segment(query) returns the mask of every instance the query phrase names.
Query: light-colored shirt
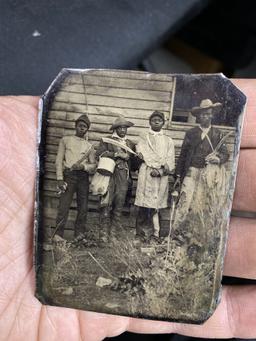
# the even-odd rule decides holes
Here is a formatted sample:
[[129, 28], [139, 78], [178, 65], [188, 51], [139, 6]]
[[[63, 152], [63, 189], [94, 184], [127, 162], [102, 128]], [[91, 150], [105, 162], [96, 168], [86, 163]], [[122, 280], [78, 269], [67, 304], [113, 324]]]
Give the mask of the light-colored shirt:
[[211, 128], [211, 124], [209, 127], [205, 128], [201, 127], [201, 125], [199, 125], [199, 127], [202, 131], [201, 138], [202, 141], [206, 136], [206, 134], [207, 136]]
[[168, 165], [170, 171], [174, 169], [175, 163], [174, 157], [175, 157], [173, 140], [165, 135], [162, 130], [159, 132], [155, 132], [149, 128], [148, 134], [142, 135], [136, 148], [137, 152], [142, 154], [144, 158], [145, 163], [150, 167], [159, 169], [166, 164]]
[[[168, 175], [164, 176], [163, 166], [168, 165], [169, 171], [173, 170], [175, 166], [175, 161], [174, 159], [175, 155], [174, 144], [172, 139], [164, 134], [162, 130], [160, 132], [156, 132], [149, 130], [147, 134], [142, 135], [136, 147], [137, 152], [143, 154], [144, 161], [139, 170], [135, 201], [135, 205], [143, 207], [159, 209], [166, 208], [168, 203], [168, 192], [169, 188], [168, 179]], [[162, 177], [152, 177], [151, 174], [153, 168], [157, 169], [161, 176]]]
[[127, 136], [126, 138], [126, 136], [122, 138], [123, 137], [120, 137], [115, 131], [112, 135], [112, 138], [118, 139], [119, 142], [125, 145], [126, 145]]
[[153, 131], [150, 126], [148, 133], [149, 132], [150, 135], [157, 136], [162, 136], [163, 134], [163, 130], [157, 131]]
[[57, 180], [63, 180], [63, 173], [64, 169], [70, 168], [84, 157], [86, 158], [79, 164], [83, 165], [83, 170], [88, 172], [94, 170], [95, 166], [95, 151], [93, 145], [83, 138], [74, 135], [72, 136], [65, 136], [61, 139], [59, 144], [58, 151], [56, 159], [56, 168]]

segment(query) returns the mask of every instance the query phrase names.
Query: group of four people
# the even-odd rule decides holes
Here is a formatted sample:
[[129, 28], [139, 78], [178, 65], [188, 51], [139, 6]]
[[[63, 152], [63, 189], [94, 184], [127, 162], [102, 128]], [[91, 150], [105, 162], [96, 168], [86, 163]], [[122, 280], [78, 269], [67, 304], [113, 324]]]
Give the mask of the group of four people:
[[[221, 131], [211, 125], [214, 108], [220, 106], [220, 103], [213, 103], [209, 98], [201, 101], [200, 106], [192, 109], [192, 114], [198, 118], [199, 125], [186, 132], [175, 170], [175, 152], [173, 140], [164, 133], [165, 115], [159, 111], [154, 111], [149, 118], [149, 130], [140, 137], [137, 144], [127, 138], [127, 130], [134, 124], [122, 117], [118, 117], [111, 126], [112, 134], [106, 141], [102, 139], [96, 151], [91, 143], [85, 139], [86, 134], [90, 127], [90, 120], [86, 114], [80, 116], [76, 121], [76, 134], [72, 136], [64, 136], [60, 141], [56, 161], [57, 185], [61, 193], [56, 223], [56, 233], [63, 237], [65, 225], [67, 221], [69, 209], [75, 192], [77, 197], [77, 216], [74, 229], [75, 237], [80, 238], [86, 230], [86, 219], [88, 207], [89, 181], [89, 173], [95, 172], [97, 163], [102, 156], [114, 160], [115, 164], [113, 174], [109, 175], [107, 190], [100, 197], [100, 227], [102, 238], [106, 241], [111, 229], [122, 229], [122, 213], [128, 193], [132, 193], [132, 179], [131, 172], [138, 171], [138, 177], [135, 197], [136, 235], [142, 239], [145, 235], [143, 228], [146, 219], [151, 226], [152, 236], [158, 239], [160, 231], [160, 210], [168, 207], [169, 185], [169, 174], [175, 175], [180, 192], [180, 197], [176, 211], [176, 222], [180, 224], [190, 209], [192, 202], [196, 205], [195, 201], [198, 190], [204, 186], [210, 186], [213, 182], [217, 187], [223, 182], [222, 165], [230, 158]], [[204, 174], [211, 164], [214, 168], [214, 174], [210, 178]]]

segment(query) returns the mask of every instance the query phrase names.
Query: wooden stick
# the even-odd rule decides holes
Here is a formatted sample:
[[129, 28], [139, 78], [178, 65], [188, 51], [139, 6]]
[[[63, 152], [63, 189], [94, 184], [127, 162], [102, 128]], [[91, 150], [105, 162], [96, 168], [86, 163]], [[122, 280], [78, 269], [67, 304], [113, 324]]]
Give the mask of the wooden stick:
[[88, 251], [89, 256], [94, 260], [103, 271], [107, 274], [109, 275], [107, 276], [110, 276], [115, 279], [115, 277], [113, 275], [103, 268], [103, 267], [99, 262], [91, 253], [91, 252]]

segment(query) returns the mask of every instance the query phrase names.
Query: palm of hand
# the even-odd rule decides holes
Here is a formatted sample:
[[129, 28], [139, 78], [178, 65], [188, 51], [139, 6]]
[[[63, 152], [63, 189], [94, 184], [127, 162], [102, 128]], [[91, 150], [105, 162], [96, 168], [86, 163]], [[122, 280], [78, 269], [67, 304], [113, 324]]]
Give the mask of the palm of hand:
[[[251, 338], [256, 336], [256, 286], [228, 287], [223, 290], [222, 300], [213, 316], [202, 326], [142, 320], [55, 307], [43, 306], [34, 296], [34, 271], [32, 261], [34, 187], [35, 173], [36, 137], [37, 108], [38, 98], [32, 97], [3, 97], [0, 101], [0, 124], [1, 130], [0, 177], [1, 185], [0, 198], [1, 202], [0, 251], [0, 340], [85, 340], [100, 340], [107, 336], [113, 336], [121, 333], [126, 329], [134, 332], [149, 333], [166, 333], [171, 332], [200, 337], [244, 337]], [[231, 220], [231, 228], [224, 271], [226, 275], [252, 278], [256, 278], [256, 224], [254, 220], [235, 218]], [[234, 205], [236, 209], [256, 211], [256, 183], [251, 181], [255, 178], [256, 160], [256, 119], [252, 109], [256, 104], [255, 95], [249, 101], [247, 119], [252, 121], [249, 132], [245, 124], [243, 146], [250, 149], [241, 151], [240, 163]], [[239, 81], [240, 88], [249, 94], [255, 89], [255, 82]]]

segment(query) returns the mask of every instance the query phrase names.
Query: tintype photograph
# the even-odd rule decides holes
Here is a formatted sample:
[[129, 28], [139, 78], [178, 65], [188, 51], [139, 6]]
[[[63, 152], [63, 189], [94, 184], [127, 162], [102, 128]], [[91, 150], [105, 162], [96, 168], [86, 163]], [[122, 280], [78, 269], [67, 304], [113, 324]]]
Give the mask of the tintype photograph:
[[35, 217], [35, 247], [36, 295], [42, 303], [120, 315], [192, 323], [202, 323], [212, 315], [221, 297], [221, 282], [223, 261], [234, 189], [244, 109], [246, 98], [231, 82], [221, 74], [206, 75], [154, 74], [137, 71], [107, 70], [83, 70], [63, 69], [41, 99], [39, 130], [37, 199]]

